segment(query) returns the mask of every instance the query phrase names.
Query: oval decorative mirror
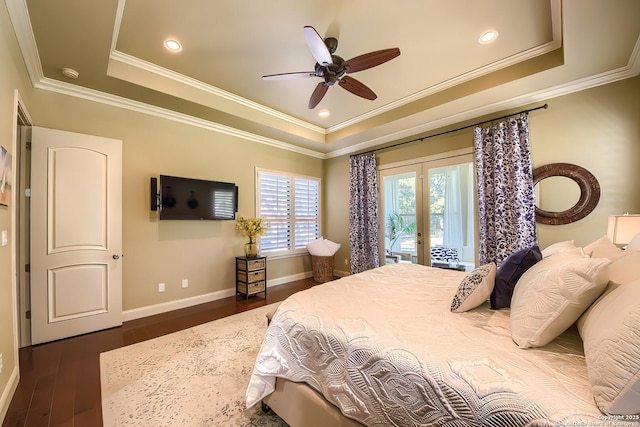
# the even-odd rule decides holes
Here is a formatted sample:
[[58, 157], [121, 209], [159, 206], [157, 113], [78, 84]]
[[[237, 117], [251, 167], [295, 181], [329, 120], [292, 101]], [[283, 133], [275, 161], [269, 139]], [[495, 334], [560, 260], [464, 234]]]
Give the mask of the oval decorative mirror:
[[580, 191], [580, 195], [579, 199], [575, 205], [566, 210], [558, 212], [553, 212], [545, 211], [536, 205], [536, 222], [551, 225], [557, 225], [568, 224], [579, 220], [585, 217], [595, 209], [600, 197], [600, 187], [598, 182], [594, 175], [587, 170], [577, 165], [565, 163], [556, 163], [537, 167], [533, 172], [533, 181], [534, 187], [541, 181], [547, 178], [558, 176], [570, 178], [578, 185]]

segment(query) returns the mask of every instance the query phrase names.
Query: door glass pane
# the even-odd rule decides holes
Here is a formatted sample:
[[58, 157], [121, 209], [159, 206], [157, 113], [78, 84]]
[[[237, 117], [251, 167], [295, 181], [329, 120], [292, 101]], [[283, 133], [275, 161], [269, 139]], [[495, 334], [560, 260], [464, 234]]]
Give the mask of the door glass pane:
[[384, 190], [384, 210], [385, 264], [403, 262], [418, 263], [417, 251], [416, 194], [416, 171], [399, 174], [384, 176], [383, 180]]
[[433, 168], [429, 168], [429, 202], [431, 265], [436, 266], [444, 264], [450, 266], [465, 265], [467, 271], [473, 269], [475, 264], [474, 224], [473, 185], [473, 170], [472, 163], [462, 163], [462, 164]]

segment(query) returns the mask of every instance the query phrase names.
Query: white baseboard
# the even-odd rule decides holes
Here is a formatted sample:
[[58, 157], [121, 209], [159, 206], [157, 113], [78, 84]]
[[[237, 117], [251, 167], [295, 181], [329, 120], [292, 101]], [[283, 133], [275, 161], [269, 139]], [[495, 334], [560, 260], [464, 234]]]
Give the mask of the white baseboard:
[[7, 384], [0, 398], [0, 421], [4, 422], [7, 413], [12, 399], [17, 388], [19, 383], [19, 368], [17, 364], [14, 368]]
[[[202, 295], [139, 308], [123, 311], [122, 318], [123, 322], [181, 309], [233, 296], [236, 294], [235, 287]], [[301, 273], [270, 280], [267, 283], [267, 288], [271, 288], [277, 286], [294, 281], [308, 278], [313, 276], [312, 272]]]

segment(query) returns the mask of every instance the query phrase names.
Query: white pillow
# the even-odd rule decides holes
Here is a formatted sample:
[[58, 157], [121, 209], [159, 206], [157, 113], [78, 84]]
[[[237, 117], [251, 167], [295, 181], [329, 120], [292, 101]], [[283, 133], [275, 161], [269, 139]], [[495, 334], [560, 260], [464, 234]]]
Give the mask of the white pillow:
[[616, 284], [620, 285], [640, 279], [640, 251], [631, 251], [624, 251], [623, 255], [613, 260], [610, 266], [610, 281]]
[[554, 243], [546, 247], [545, 249], [541, 250], [542, 257], [545, 258], [552, 255], [568, 250], [575, 249], [576, 247], [573, 240], [569, 240], [567, 241], [563, 241]]
[[307, 249], [310, 254], [314, 256], [329, 256], [334, 255], [329, 248], [325, 243], [322, 237], [307, 244]]
[[494, 287], [496, 271], [496, 263], [490, 263], [479, 267], [472, 271], [463, 279], [458, 288], [452, 302], [451, 307], [451, 312], [459, 313], [467, 311], [477, 307], [487, 301]]
[[327, 239], [323, 239], [325, 244], [328, 248], [330, 252], [330, 256], [334, 254], [340, 249], [341, 245], [342, 244], [336, 243]]
[[637, 233], [632, 239], [626, 247], [626, 251], [640, 251], [640, 233]]
[[615, 289], [597, 301], [580, 319], [578, 327], [583, 340], [588, 374], [595, 402], [604, 414], [640, 414], [640, 279]]
[[522, 348], [538, 347], [546, 345], [572, 325], [587, 308], [602, 294], [609, 280], [609, 260], [604, 258], [590, 258], [565, 252], [542, 260], [525, 272], [518, 282], [514, 290], [511, 305], [510, 322], [512, 339]]
[[593, 242], [583, 248], [585, 252], [590, 254], [594, 258], [607, 258], [612, 261], [623, 255], [624, 255], [624, 251], [613, 244], [609, 237], [605, 235]]

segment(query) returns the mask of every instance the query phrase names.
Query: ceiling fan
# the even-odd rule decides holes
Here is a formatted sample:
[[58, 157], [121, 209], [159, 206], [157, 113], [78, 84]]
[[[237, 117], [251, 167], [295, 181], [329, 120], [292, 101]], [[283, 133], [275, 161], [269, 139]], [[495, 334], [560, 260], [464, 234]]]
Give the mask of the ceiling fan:
[[325, 95], [329, 87], [337, 83], [346, 90], [358, 96], [374, 101], [378, 96], [368, 87], [347, 74], [368, 69], [388, 61], [400, 55], [400, 48], [391, 48], [367, 53], [345, 61], [341, 56], [334, 55], [339, 41], [331, 36], [324, 40], [312, 26], [304, 26], [304, 32], [307, 43], [312, 54], [316, 60], [315, 71], [285, 73], [262, 76], [263, 80], [283, 80], [316, 77], [320, 77], [324, 80], [317, 85], [310, 98], [308, 106], [309, 110], [315, 108]]

